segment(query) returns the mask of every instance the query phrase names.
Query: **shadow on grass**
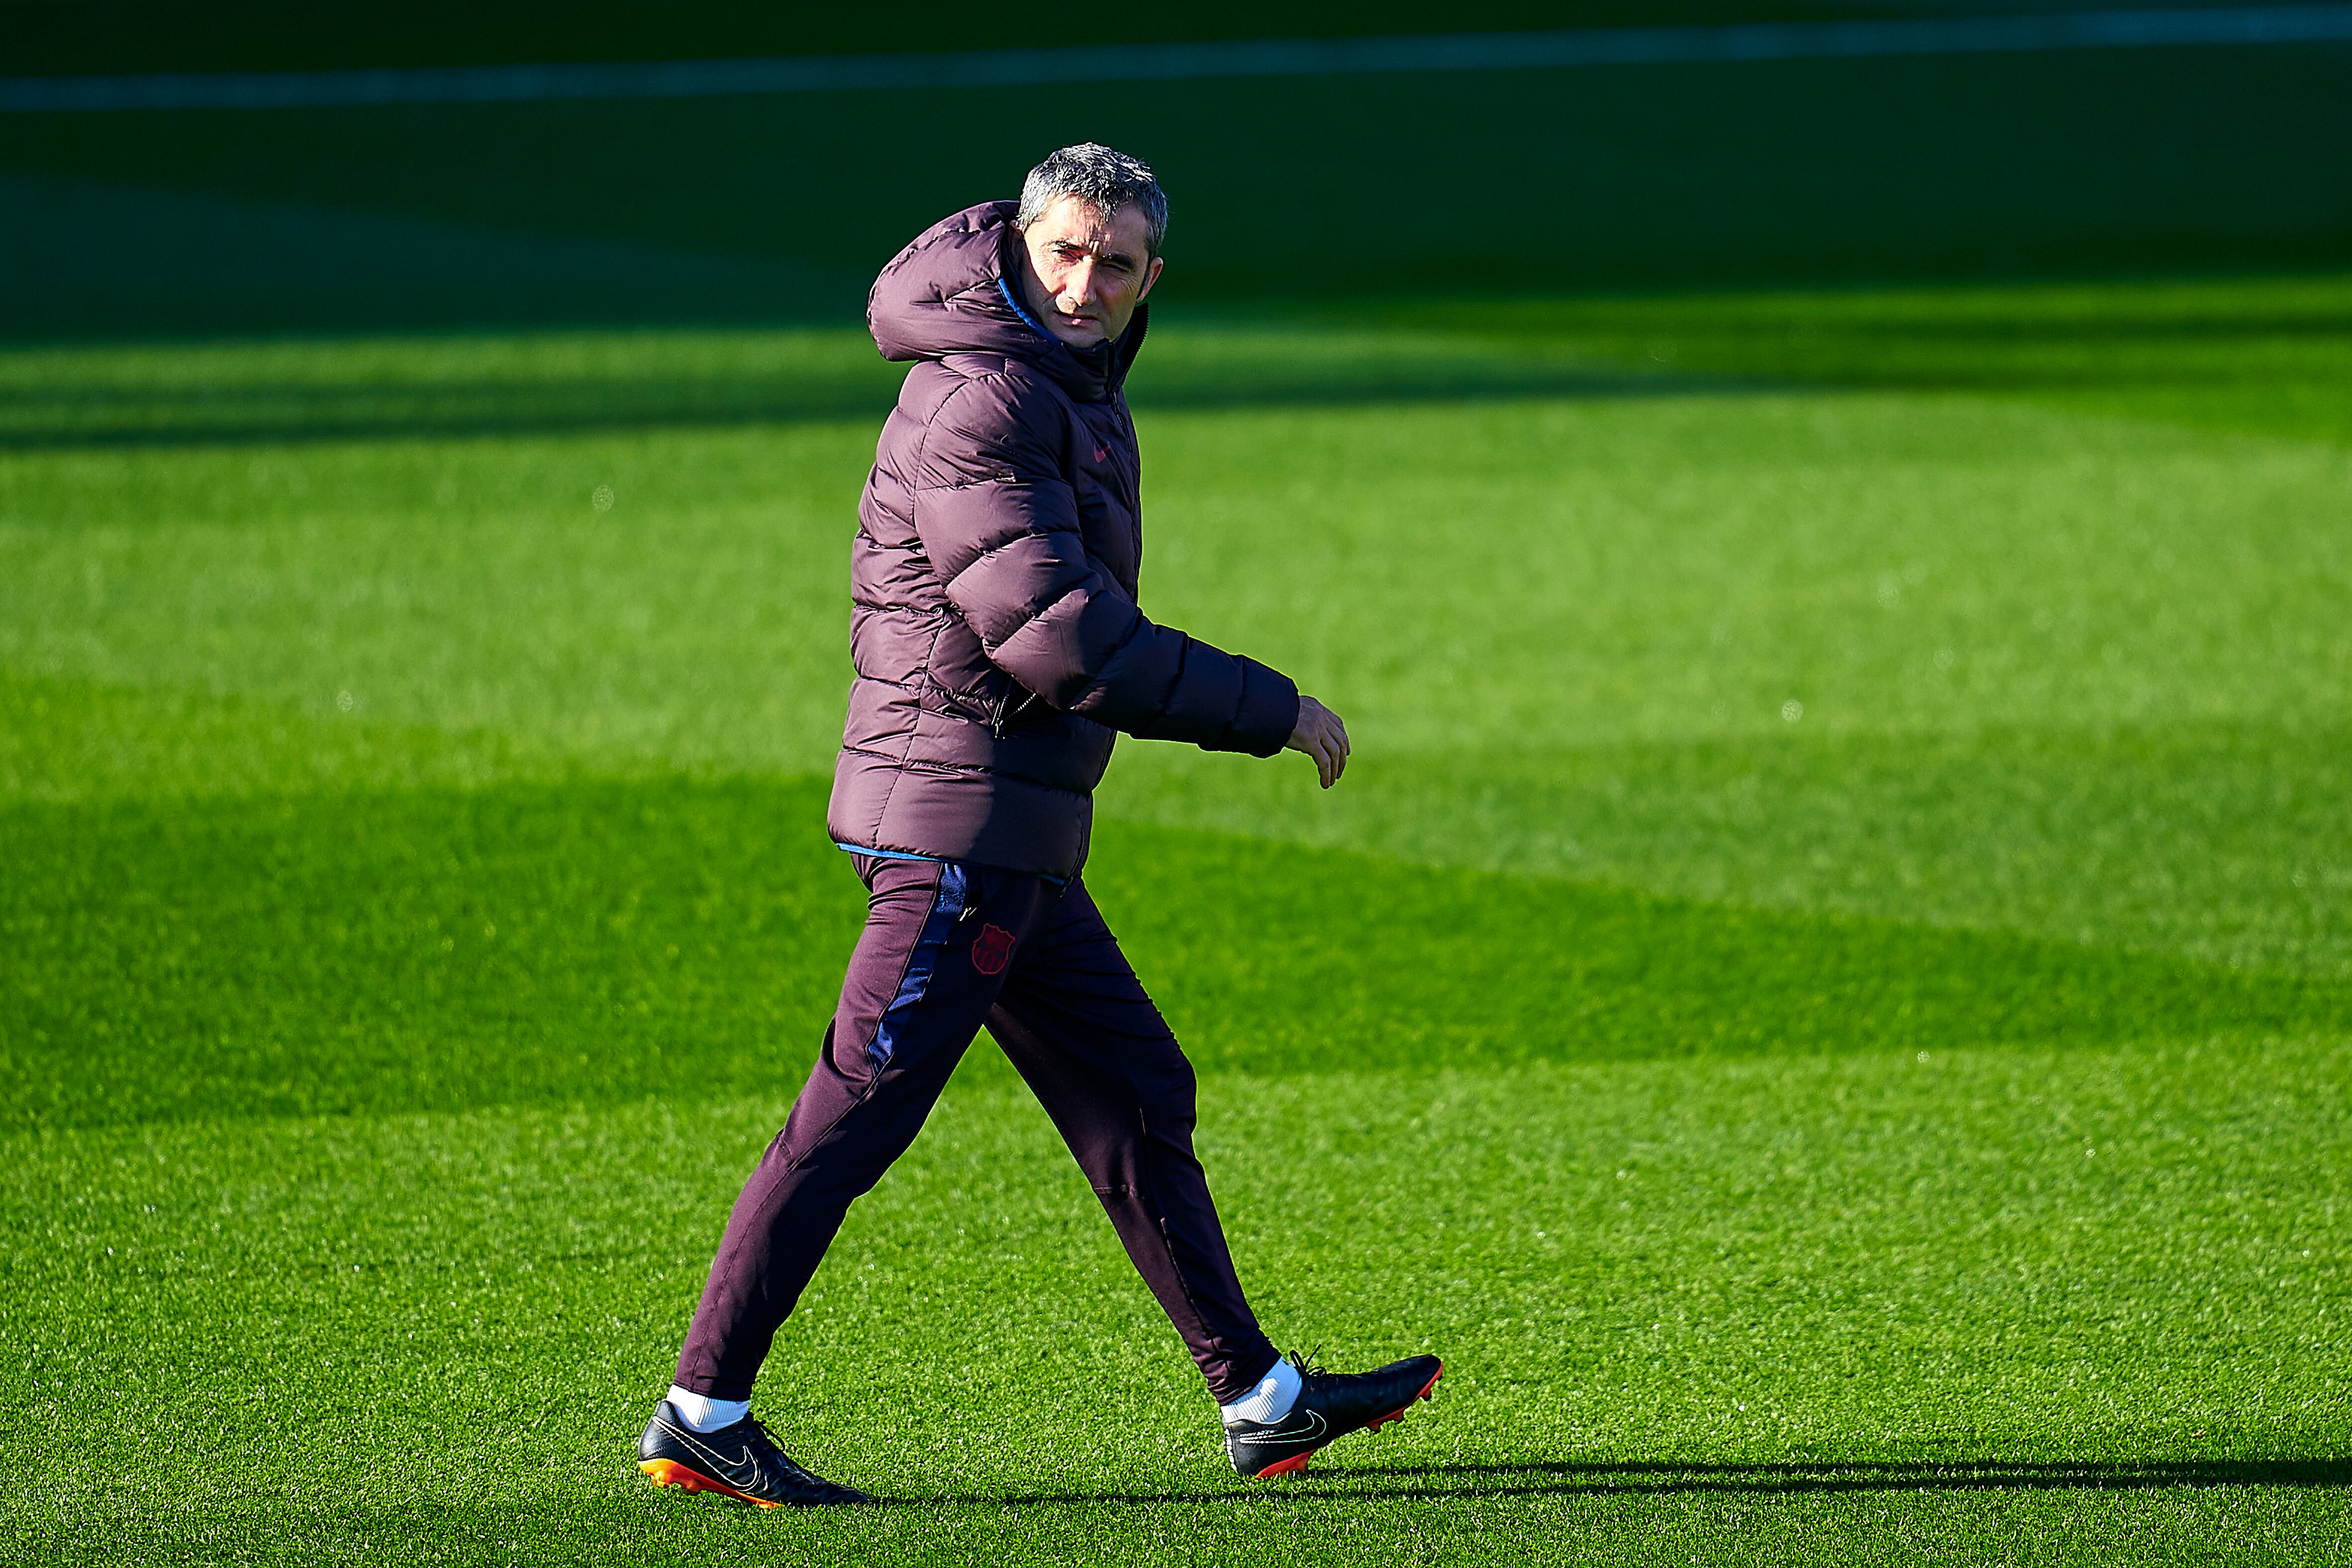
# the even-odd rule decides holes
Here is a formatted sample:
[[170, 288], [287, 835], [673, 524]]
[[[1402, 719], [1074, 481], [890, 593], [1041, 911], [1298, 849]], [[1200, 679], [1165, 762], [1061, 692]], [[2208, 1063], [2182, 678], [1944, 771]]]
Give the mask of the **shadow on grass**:
[[[497, 1103], [584, 1103], [770, 1092], [797, 1082], [821, 1032], [862, 907], [855, 877], [822, 833], [825, 781], [619, 782], [370, 791], [183, 802], [16, 803], [0, 813], [12, 863], [0, 889], [0, 1126], [118, 1124], [199, 1116], [446, 1110]], [[2352, 985], [1994, 932], [1712, 904], [1171, 829], [1126, 826], [1092, 881], [1201, 1067], [1272, 1072], [2007, 1045], [2077, 1046], [2170, 1039], [2254, 1038], [2340, 1029], [2352, 1015]]]
[[1120, 823], [1087, 880], [1152, 980], [1192, 1058], [1204, 1070], [1306, 1072], [1341, 1064], [1367, 1068], [1810, 1052], [1842, 1054], [1974, 1046], [2092, 1047], [2128, 1042], [2284, 1036], [2338, 1030], [2352, 1017], [2352, 987], [2333, 977], [2260, 971], [2018, 932], [1664, 897], [1614, 886], [1419, 864], [1375, 855]]
[[[814, 375], [630, 378], [505, 384], [461, 380], [404, 385], [288, 383], [144, 388], [59, 382], [0, 389], [0, 452], [565, 435], [621, 429], [708, 428], [881, 420], [893, 405], [905, 367], [875, 361]], [[1205, 411], [1275, 407], [1346, 407], [1426, 402], [1651, 398], [1784, 390], [1772, 382], [1601, 369], [1479, 356], [1342, 355], [1283, 361], [1271, 350], [1232, 366], [1179, 365], [1145, 375], [1132, 400], [1140, 411]]]
[[[1859, 332], [1768, 337], [1670, 323], [1650, 334], [1672, 349], [1668, 364], [1633, 369], [1650, 356], [1638, 325], [1613, 323], [1553, 341], [1550, 351], [1402, 339], [1386, 347], [1271, 336], [1233, 353], [1234, 339], [1183, 341], [1201, 353], [1149, 358], [1130, 394], [1141, 413], [1550, 401], [1613, 402], [1860, 390], [2220, 400], [2224, 412], [2245, 402], [2339, 402], [2347, 385], [2336, 360], [2342, 333], [2300, 340], [2287, 356], [2254, 354], [2237, 364], [2168, 353], [2174, 340], [2151, 335], [2116, 340], [2138, 352], [2121, 361], [2098, 340], [2032, 335], [2018, 323], [1977, 339]], [[544, 381], [475, 379], [242, 382], [135, 386], [72, 376], [0, 386], [0, 453], [565, 436], [624, 430], [680, 430], [879, 422], [893, 404], [904, 370], [854, 346], [835, 363], [771, 372], [585, 376]]]
[[2318, 1489], [2352, 1485], [2352, 1458], [2308, 1459], [2011, 1461], [1990, 1458], [1958, 1458], [1935, 1461], [1807, 1461], [1759, 1464], [1685, 1464], [1669, 1461], [1493, 1463], [1351, 1468], [1280, 1483], [1135, 1493], [1084, 1492], [971, 1494], [932, 1500], [883, 1500], [886, 1506], [921, 1506], [929, 1500], [961, 1504], [1173, 1506], [1339, 1495], [1405, 1500], [1595, 1494], [1765, 1494], [2092, 1490], [2156, 1490], [2215, 1488]]
[[[1806, 295], [1397, 298], [1317, 308], [1271, 306], [1163, 323], [1129, 391], [1139, 409], [1175, 411], [1546, 399], [1638, 399], [1831, 387], [2013, 393], [2278, 395], [2341, 400], [2352, 333], [2352, 286], [2336, 277], [1948, 294], [1825, 291]], [[733, 350], [700, 360], [672, 333], [601, 332], [593, 367], [534, 359], [546, 328], [519, 315], [509, 328], [446, 332], [440, 340], [508, 344], [518, 354], [496, 371], [434, 358], [434, 338], [383, 360], [383, 339], [322, 334], [299, 345], [304, 355], [333, 355], [341, 340], [360, 344], [377, 374], [304, 377], [235, 344], [196, 350], [166, 377], [125, 378], [121, 362], [73, 358], [0, 383], [0, 451], [552, 435], [628, 428], [677, 428], [878, 420], [893, 402], [903, 369], [876, 359], [850, 308], [703, 325], [729, 338]], [[762, 335], [785, 326], [833, 328], [772, 352]], [[809, 305], [806, 289], [782, 289], [778, 300]]]

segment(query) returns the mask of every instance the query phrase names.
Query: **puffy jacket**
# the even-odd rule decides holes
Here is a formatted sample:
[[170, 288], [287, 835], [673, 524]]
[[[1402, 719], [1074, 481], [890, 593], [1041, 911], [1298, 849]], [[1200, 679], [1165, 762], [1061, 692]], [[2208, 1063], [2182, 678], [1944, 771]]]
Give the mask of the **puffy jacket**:
[[1023, 256], [1010, 203], [990, 203], [960, 213], [928, 229], [882, 271], [869, 297], [868, 327], [885, 359], [916, 361], [885, 424], [861, 503], [852, 557], [852, 688], [827, 823], [835, 841], [853, 846], [960, 860], [1057, 877], [1074, 876], [1087, 855], [1093, 792], [1118, 732], [1268, 757], [1279, 750], [1297, 723], [1297, 688], [1283, 674], [1147, 619], [1138, 606], [1140, 458], [1122, 386], [1147, 332], [1146, 307], [1115, 343], [1076, 351], [1045, 331], [1015, 303]]

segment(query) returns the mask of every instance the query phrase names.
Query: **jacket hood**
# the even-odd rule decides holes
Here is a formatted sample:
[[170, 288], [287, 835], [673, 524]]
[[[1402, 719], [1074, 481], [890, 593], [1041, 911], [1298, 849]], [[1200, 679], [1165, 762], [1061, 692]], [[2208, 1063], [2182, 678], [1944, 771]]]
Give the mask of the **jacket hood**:
[[1019, 237], [1012, 224], [1016, 204], [1001, 200], [974, 205], [929, 227], [884, 268], [869, 293], [867, 318], [870, 332], [885, 360], [934, 360], [959, 353], [997, 354], [1034, 365], [1080, 401], [1099, 401], [1118, 393], [1147, 333], [1148, 305], [1139, 306], [1126, 331], [1116, 340], [1089, 350], [1074, 350], [1037, 324], [1016, 304]]

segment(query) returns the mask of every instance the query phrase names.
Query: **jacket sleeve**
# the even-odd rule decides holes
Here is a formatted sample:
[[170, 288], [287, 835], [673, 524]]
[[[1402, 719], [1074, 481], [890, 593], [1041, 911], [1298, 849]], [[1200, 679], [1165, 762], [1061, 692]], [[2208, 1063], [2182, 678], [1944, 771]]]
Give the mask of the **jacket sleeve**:
[[1019, 406], [1024, 390], [1005, 376], [970, 380], [951, 392], [929, 422], [914, 494], [914, 528], [950, 599], [993, 663], [1049, 705], [1141, 737], [1190, 741], [1206, 748], [1270, 756], [1281, 749], [1296, 725], [1299, 699], [1294, 683], [1276, 671], [1150, 621], [1092, 558], [1083, 543], [1075, 496], [1053, 447]]

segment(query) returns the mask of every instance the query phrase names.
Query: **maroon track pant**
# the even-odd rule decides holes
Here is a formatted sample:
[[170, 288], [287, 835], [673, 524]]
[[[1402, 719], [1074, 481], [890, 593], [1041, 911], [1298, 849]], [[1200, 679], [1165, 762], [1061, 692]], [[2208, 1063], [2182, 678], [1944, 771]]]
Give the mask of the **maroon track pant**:
[[777, 1329], [796, 1303], [855, 1198], [869, 1190], [912, 1142], [968, 1045], [984, 1022], [1060, 1131], [1107, 1211], [1130, 1258], [1180, 1333], [1220, 1404], [1241, 1397], [1277, 1359], [1244, 1299], [1192, 1142], [1195, 1075], [1083, 885], [954, 862], [859, 857], [855, 861], [870, 891], [869, 912], [813, 1074], [736, 1203], [677, 1367], [678, 1385], [718, 1399], [746, 1399]]

